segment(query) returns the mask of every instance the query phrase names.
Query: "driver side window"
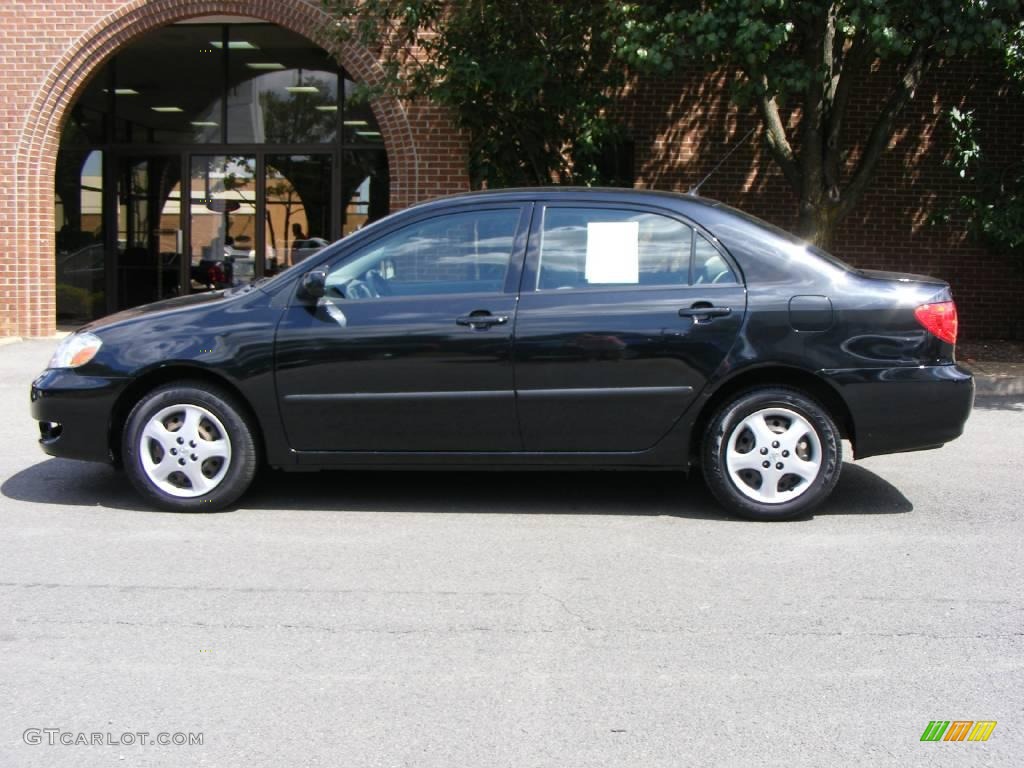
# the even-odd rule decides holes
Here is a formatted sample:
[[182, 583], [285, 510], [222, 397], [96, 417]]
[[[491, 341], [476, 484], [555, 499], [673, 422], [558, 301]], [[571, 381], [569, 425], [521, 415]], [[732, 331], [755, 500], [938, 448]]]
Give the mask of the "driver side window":
[[500, 292], [504, 287], [520, 213], [518, 207], [448, 214], [415, 223], [389, 235], [350, 255], [330, 270], [326, 282], [326, 296], [352, 300], [399, 296]]

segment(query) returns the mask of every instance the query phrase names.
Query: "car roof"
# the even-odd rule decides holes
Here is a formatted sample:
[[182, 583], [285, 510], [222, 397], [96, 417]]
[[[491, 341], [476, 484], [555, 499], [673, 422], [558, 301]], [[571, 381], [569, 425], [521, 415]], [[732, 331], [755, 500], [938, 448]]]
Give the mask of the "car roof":
[[484, 201], [493, 202], [550, 201], [562, 198], [585, 199], [595, 202], [622, 202], [645, 203], [670, 207], [681, 212], [686, 210], [713, 209], [732, 211], [730, 207], [718, 201], [689, 194], [658, 190], [610, 187], [553, 186], [525, 187], [455, 193], [418, 204], [411, 208], [421, 208], [458, 202]]

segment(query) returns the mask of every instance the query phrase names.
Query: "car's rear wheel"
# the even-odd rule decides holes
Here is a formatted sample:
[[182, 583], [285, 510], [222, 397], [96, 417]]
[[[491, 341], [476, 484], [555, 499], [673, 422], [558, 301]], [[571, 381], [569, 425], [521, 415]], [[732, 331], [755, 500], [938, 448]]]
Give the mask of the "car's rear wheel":
[[254, 432], [244, 413], [231, 396], [219, 389], [195, 382], [164, 386], [149, 393], [138, 402], [130, 414], [123, 434], [122, 453], [125, 468], [133, 484], [142, 495], [160, 507], [175, 511], [212, 511], [223, 508], [238, 499], [251, 484], [257, 465]]
[[786, 520], [805, 514], [824, 500], [834, 489], [841, 470], [841, 440], [839, 432], [829, 413], [813, 399], [801, 391], [779, 387], [761, 387], [741, 393], [721, 407], [712, 418], [704, 437], [703, 454], [704, 475], [712, 492], [723, 506], [741, 516], [757, 520]]

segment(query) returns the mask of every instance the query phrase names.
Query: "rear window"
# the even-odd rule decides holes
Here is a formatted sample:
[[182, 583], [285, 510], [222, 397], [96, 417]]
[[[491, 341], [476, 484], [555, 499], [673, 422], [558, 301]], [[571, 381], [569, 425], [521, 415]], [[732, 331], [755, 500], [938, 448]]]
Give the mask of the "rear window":
[[768, 230], [773, 234], [793, 245], [805, 247], [808, 252], [822, 259], [836, 267], [848, 272], [858, 272], [858, 270], [836, 256], [777, 226], [740, 210], [721, 204], [719, 207], [729, 210], [733, 214], [749, 223]]

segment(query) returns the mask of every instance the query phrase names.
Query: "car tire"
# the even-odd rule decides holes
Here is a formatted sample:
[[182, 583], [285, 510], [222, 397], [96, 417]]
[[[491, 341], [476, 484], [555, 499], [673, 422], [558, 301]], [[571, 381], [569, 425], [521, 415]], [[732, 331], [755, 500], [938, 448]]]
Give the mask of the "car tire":
[[841, 437], [835, 423], [825, 408], [804, 392], [784, 387], [758, 387], [739, 394], [721, 406], [714, 414], [704, 435], [702, 451], [703, 471], [707, 484], [715, 497], [727, 510], [748, 519], [763, 521], [787, 520], [805, 515], [830, 495], [838, 480], [842, 464]]
[[163, 509], [182, 512], [204, 512], [220, 510], [236, 501], [250, 486], [258, 466], [255, 432], [244, 410], [231, 395], [221, 389], [198, 382], [182, 382], [158, 388], [146, 394], [133, 408], [126, 422], [122, 438], [122, 454], [124, 467], [133, 485], [144, 498]]

